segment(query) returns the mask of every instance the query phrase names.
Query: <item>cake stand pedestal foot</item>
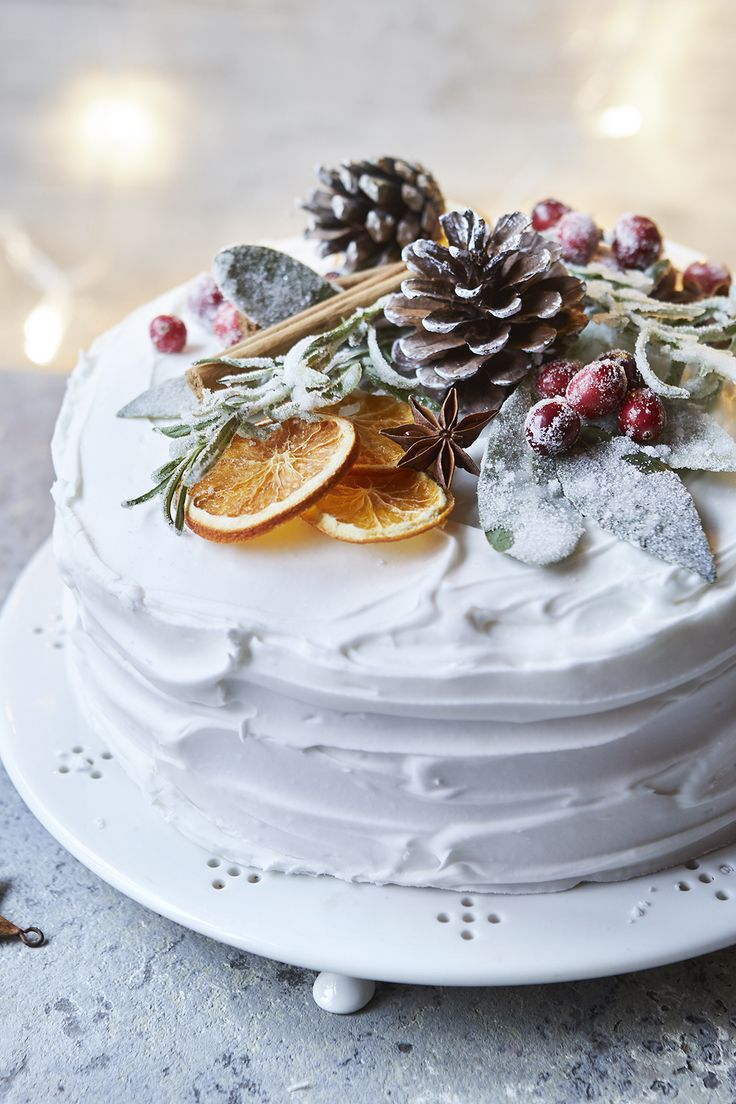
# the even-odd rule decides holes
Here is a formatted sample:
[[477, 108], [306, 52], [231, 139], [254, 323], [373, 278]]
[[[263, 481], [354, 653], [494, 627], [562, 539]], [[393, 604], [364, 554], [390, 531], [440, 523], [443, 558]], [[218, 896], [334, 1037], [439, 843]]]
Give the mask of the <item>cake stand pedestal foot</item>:
[[318, 1006], [324, 1010], [334, 1014], [348, 1014], [356, 1012], [369, 1003], [375, 992], [375, 983], [372, 981], [325, 971], [320, 973], [315, 980], [313, 987], [313, 997]]

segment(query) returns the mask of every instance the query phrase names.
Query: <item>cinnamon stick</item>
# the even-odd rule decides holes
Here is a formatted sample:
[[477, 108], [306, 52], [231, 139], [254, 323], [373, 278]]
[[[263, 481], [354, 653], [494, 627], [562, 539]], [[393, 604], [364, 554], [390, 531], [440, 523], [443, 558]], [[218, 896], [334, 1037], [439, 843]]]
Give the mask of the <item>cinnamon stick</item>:
[[[319, 334], [331, 329], [359, 308], [370, 306], [378, 299], [398, 289], [406, 274], [403, 261], [374, 269], [351, 287], [275, 325], [259, 331], [220, 354], [237, 358], [270, 357], [285, 353], [304, 337]], [[233, 373], [231, 366], [215, 363], [207, 363], [191, 367], [186, 374], [187, 383], [199, 399], [206, 390], [217, 390], [222, 377]]]
[[339, 276], [331, 282], [338, 285], [345, 290], [359, 285], [374, 274], [380, 272], [384, 273], [394, 266], [386, 264], [375, 268]]

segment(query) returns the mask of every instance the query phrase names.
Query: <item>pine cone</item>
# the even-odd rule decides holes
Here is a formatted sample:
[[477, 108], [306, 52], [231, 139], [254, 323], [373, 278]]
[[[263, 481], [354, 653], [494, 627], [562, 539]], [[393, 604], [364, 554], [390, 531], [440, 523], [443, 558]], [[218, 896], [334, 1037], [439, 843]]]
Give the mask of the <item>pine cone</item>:
[[402, 256], [412, 275], [402, 283], [402, 291], [392, 296], [385, 309], [386, 318], [397, 326], [415, 328], [396, 342], [394, 355], [401, 370], [414, 370], [424, 387], [445, 389], [457, 384], [464, 409], [491, 408], [504, 400], [505, 390], [518, 382], [547, 353], [558, 350], [565, 339], [578, 333], [588, 321], [583, 310], [585, 283], [570, 274], [560, 259], [560, 246], [530, 228], [528, 217], [520, 213], [502, 216], [492, 231], [475, 211], [449, 212], [440, 219], [449, 246], [422, 239], [405, 248]]
[[374, 161], [342, 162], [336, 170], [321, 166], [315, 170], [325, 189], [315, 189], [300, 206], [312, 215], [312, 224], [305, 235], [320, 242], [320, 256], [344, 252], [343, 272], [348, 273], [399, 260], [402, 248], [421, 237], [435, 240], [441, 236], [439, 216], [444, 207], [443, 195], [432, 175], [418, 164], [384, 156]]

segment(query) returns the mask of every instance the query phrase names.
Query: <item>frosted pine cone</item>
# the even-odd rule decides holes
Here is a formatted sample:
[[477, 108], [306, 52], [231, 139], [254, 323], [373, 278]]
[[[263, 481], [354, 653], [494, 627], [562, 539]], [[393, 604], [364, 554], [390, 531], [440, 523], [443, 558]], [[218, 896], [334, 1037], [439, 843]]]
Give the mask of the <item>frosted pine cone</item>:
[[448, 245], [421, 239], [403, 249], [402, 256], [411, 274], [403, 283], [401, 292], [391, 296], [384, 313], [396, 326], [413, 327], [413, 332], [399, 339], [395, 354], [401, 368], [415, 370], [424, 387], [444, 389], [456, 384], [465, 408], [500, 405], [508, 388], [514, 385], [547, 355], [581, 330], [587, 321], [583, 308], [585, 284], [569, 272], [560, 258], [560, 245], [531, 229], [527, 215], [516, 213], [502, 216], [492, 230], [475, 211], [449, 212], [440, 219]]
[[300, 205], [312, 215], [312, 225], [306, 232], [307, 237], [318, 241], [321, 256], [344, 253], [343, 271], [348, 273], [399, 260], [402, 248], [420, 237], [435, 239], [440, 237], [439, 216], [445, 205], [442, 194], [433, 176], [422, 165], [384, 156], [374, 161], [345, 161], [335, 169], [319, 166], [316, 171], [323, 187], [314, 190]]

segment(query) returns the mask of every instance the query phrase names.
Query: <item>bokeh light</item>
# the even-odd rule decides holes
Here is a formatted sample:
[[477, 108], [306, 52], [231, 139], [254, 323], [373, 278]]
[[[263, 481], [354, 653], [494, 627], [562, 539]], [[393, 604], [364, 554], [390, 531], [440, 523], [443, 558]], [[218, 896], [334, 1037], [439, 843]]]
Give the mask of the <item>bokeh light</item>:
[[600, 111], [597, 117], [597, 130], [604, 137], [615, 139], [631, 137], [639, 133], [642, 127], [642, 113], [636, 105], [629, 103], [623, 103], [607, 107]]
[[24, 347], [26, 355], [31, 362], [39, 366], [49, 365], [54, 359], [60, 347], [66, 328], [66, 312], [60, 304], [49, 302], [40, 302], [27, 316], [24, 323]]
[[89, 77], [77, 83], [72, 90], [64, 110], [69, 136], [70, 170], [75, 177], [121, 185], [146, 184], [166, 176], [171, 171], [175, 130], [171, 116], [172, 94], [161, 82], [130, 76], [118, 79]]
[[103, 97], [91, 100], [83, 109], [79, 121], [79, 136], [83, 151], [91, 163], [97, 163], [100, 167], [111, 170], [114, 175], [136, 174], [139, 170], [155, 152], [157, 135], [157, 120], [148, 106], [140, 100], [130, 97]]

